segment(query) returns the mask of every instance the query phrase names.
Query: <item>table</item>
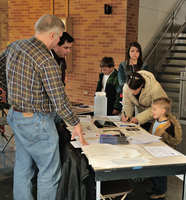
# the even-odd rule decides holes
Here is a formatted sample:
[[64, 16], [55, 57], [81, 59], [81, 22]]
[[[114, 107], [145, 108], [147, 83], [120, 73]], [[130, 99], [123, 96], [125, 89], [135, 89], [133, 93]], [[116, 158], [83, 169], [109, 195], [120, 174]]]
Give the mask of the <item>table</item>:
[[[145, 147], [152, 146], [166, 146], [166, 144], [162, 142], [147, 144], [137, 144], [119, 145], [115, 145], [116, 148], [119, 147], [125, 151], [125, 148], [139, 149], [140, 153], [140, 158], [142, 154], [145, 159], [149, 160], [146, 162], [141, 161], [135, 163], [135, 162], [118, 163], [114, 163], [114, 166], [109, 165], [109, 158], [111, 162], [114, 157], [107, 157], [107, 164], [102, 165], [98, 166], [96, 163], [96, 158], [95, 154], [100, 155], [103, 151], [99, 150], [99, 146], [93, 146], [97, 144], [94, 144], [82, 147], [83, 151], [87, 157], [95, 173], [96, 187], [96, 199], [99, 200], [100, 198], [101, 185], [101, 181], [119, 180], [123, 179], [138, 178], [147, 177], [160, 176], [177, 175], [184, 174], [183, 189], [182, 200], [186, 200], [186, 194], [185, 190], [186, 186], [185, 178], [186, 170], [186, 157], [182, 154], [174, 156], [164, 157], [160, 158], [156, 157], [153, 157], [150, 153], [145, 150]], [[96, 150], [92, 154], [91, 148]], [[118, 153], [116, 150], [116, 157]]]
[[86, 115], [91, 114], [92, 116], [94, 109], [93, 111], [93, 106], [89, 105], [85, 105], [81, 103], [79, 103], [71, 102], [72, 106], [72, 109], [76, 114], [81, 115], [81, 114]]

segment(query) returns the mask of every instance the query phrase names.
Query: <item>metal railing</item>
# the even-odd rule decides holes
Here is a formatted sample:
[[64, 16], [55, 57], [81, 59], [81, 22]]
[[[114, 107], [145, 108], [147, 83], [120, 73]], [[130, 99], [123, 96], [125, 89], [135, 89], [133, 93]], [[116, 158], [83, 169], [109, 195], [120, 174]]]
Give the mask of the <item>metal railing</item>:
[[172, 48], [175, 43], [175, 42], [179, 35], [184, 29], [185, 28], [185, 24], [181, 25], [179, 25], [175, 23], [175, 19], [181, 9], [183, 4], [186, 0], [178, 0], [176, 4], [173, 9], [169, 14], [158, 34], [155, 36], [148, 49], [148, 50], [143, 59], [145, 64], [148, 65], [152, 72], [156, 73], [157, 69], [157, 66], [159, 69], [160, 64], [168, 54]]
[[171, 38], [172, 41], [171, 42], [167, 47], [165, 52], [163, 53], [165, 54], [162, 54], [160, 59], [158, 61], [155, 69], [154, 70], [155, 74], [160, 71], [160, 67], [161, 67], [166, 57], [170, 55], [171, 51], [174, 47], [175, 43], [177, 40], [179, 36], [183, 31], [184, 30], [186, 29], [186, 21], [184, 24], [180, 26], [179, 30], [177, 32], [174, 36], [174, 37]]
[[185, 120], [186, 120], [186, 72], [181, 72], [180, 75], [180, 87], [179, 102], [179, 118]]

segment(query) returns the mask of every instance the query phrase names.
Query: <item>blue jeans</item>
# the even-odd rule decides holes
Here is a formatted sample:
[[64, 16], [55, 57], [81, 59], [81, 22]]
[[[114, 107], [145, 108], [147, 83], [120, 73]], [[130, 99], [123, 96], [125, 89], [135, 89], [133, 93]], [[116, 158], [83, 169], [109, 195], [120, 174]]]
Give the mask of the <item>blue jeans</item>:
[[53, 117], [53, 113], [43, 114], [45, 113], [34, 113], [32, 117], [24, 117], [22, 113], [10, 109], [8, 113], [7, 120], [13, 131], [15, 136], [16, 152], [15, 158], [14, 175], [14, 189], [13, 187], [14, 200], [33, 200], [32, 189], [32, 184], [31, 180], [34, 175], [35, 169], [34, 165], [36, 165], [39, 170], [37, 180], [37, 200], [55, 200], [59, 181], [61, 177], [61, 168], [59, 152], [58, 136]]

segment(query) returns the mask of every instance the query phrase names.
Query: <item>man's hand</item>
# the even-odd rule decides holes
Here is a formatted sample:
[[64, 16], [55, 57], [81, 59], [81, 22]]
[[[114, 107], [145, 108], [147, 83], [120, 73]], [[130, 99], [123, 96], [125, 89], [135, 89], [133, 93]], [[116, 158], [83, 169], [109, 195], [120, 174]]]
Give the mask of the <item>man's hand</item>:
[[74, 127], [74, 128], [72, 132], [72, 140], [73, 138], [74, 140], [75, 136], [79, 136], [80, 143], [83, 145], [88, 145], [88, 144], [84, 138], [83, 135], [82, 129], [80, 123], [79, 123], [75, 126]]

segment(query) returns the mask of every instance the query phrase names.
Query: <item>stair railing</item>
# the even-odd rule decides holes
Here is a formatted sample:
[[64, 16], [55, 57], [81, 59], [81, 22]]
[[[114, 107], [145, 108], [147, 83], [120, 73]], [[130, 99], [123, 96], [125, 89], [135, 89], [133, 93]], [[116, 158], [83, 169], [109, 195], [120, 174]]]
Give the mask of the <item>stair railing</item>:
[[186, 21], [179, 29], [174, 38], [173, 37], [170, 45], [169, 47], [168, 47], [166, 52], [162, 55], [160, 60], [158, 62], [154, 72], [155, 72], [155, 74], [160, 71], [161, 71], [160, 68], [162, 65], [165, 59], [168, 55], [170, 55], [171, 50], [175, 47], [175, 43], [177, 40], [179, 36], [183, 31], [184, 30], [186, 29]]
[[[151, 43], [150, 47], [147, 49], [149, 49], [145, 55], [143, 59], [145, 64], [149, 66], [150, 70], [155, 73], [156, 70], [155, 67], [160, 64], [158, 64], [162, 58], [163, 55], [166, 54], [167, 50], [170, 49], [170, 45], [172, 46], [174, 40], [175, 42], [175, 37], [179, 37], [178, 36], [178, 34], [177, 34], [180, 29], [180, 26], [175, 24], [175, 19], [177, 15], [182, 7], [183, 4], [186, 0], [178, 0], [176, 4], [173, 9], [169, 14], [160, 31], [155, 37]], [[168, 40], [169, 38], [170, 40], [169, 42]], [[170, 37], [168, 37], [169, 34]]]

